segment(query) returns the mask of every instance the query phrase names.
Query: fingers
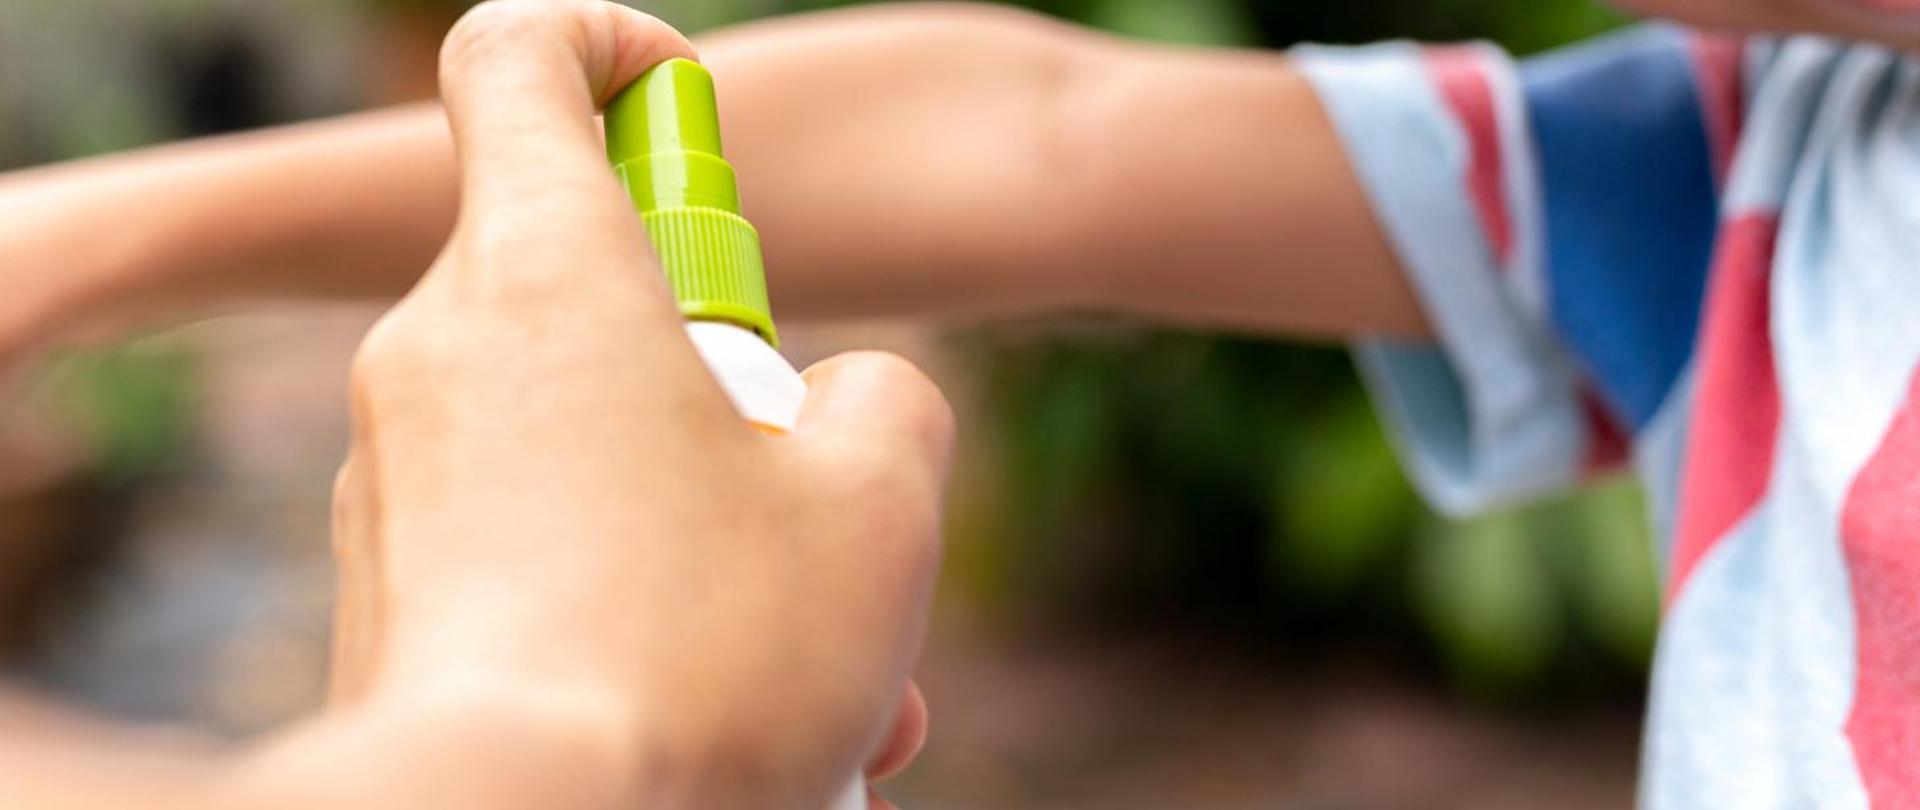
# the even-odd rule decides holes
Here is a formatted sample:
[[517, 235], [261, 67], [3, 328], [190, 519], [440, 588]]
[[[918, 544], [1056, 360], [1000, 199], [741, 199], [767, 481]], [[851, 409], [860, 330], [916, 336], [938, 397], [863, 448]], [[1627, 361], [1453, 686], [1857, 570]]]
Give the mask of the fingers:
[[951, 408], [936, 386], [917, 368], [895, 355], [873, 352], [857, 352], [834, 357], [809, 369], [805, 374], [810, 390], [800, 417], [795, 437], [827, 446], [830, 452], [840, 452], [889, 467], [888, 473], [915, 478], [932, 485], [936, 492], [943, 488], [951, 458], [954, 439], [954, 418]]
[[[857, 546], [869, 591], [881, 595], [872, 607], [903, 622], [896, 629], [915, 639], [924, 631], [924, 610], [938, 556], [940, 507], [954, 442], [954, 416], [945, 398], [922, 372], [898, 356], [870, 351], [838, 355], [811, 368], [804, 374], [810, 389], [791, 441], [827, 457], [828, 477], [815, 482], [830, 494], [834, 487], [852, 487], [845, 495], [863, 503], [861, 521], [888, 526], [887, 533], [899, 541], [882, 554], [868, 542]], [[885, 738], [872, 752], [863, 773], [873, 781], [888, 778], [910, 764], [924, 744], [928, 728], [926, 702], [917, 685], [909, 682], [894, 713]], [[870, 789], [868, 806], [881, 810], [893, 806]], [[903, 674], [910, 662], [897, 661]], [[828, 501], [841, 501], [840, 496], [828, 494]]]
[[376, 533], [378, 496], [363, 462], [351, 457], [336, 477], [333, 511], [333, 549], [336, 566], [336, 592], [329, 702], [338, 707], [360, 702], [370, 689], [380, 640], [382, 604], [381, 551]]
[[533, 230], [590, 227], [612, 220], [638, 230], [631, 207], [607, 167], [594, 118], [599, 106], [653, 65], [673, 57], [694, 57], [692, 44], [666, 24], [646, 14], [603, 0], [492, 0], [470, 11], [448, 36], [441, 55], [442, 92], [455, 138], [463, 175], [463, 226], [490, 233], [493, 222], [505, 218], [517, 234]]

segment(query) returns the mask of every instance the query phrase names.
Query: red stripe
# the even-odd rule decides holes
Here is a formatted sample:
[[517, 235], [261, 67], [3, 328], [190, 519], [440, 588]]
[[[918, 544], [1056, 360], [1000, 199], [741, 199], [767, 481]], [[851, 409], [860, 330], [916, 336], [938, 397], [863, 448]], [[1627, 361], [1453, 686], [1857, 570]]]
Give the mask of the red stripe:
[[1483, 50], [1470, 46], [1429, 48], [1424, 54], [1429, 75], [1468, 136], [1470, 147], [1470, 161], [1464, 181], [1488, 242], [1493, 248], [1497, 260], [1504, 268], [1509, 262], [1513, 249], [1513, 227], [1503, 187], [1504, 170], [1495, 96], [1490, 71], [1489, 57]]
[[1582, 463], [1583, 476], [1591, 478], [1617, 471], [1628, 459], [1631, 444], [1629, 435], [1598, 393], [1589, 386], [1581, 385], [1579, 392], [1579, 399], [1587, 429], [1587, 445]]
[[1771, 474], [1780, 418], [1780, 401], [1769, 330], [1769, 277], [1778, 225], [1773, 216], [1745, 216], [1729, 222], [1724, 229], [1706, 300], [1699, 355], [1699, 390], [1693, 413], [1681, 487], [1678, 522], [1667, 590], [1668, 604], [1678, 595], [1697, 564], [1763, 497]]
[[1703, 116], [1708, 134], [1716, 176], [1723, 182], [1727, 178], [1743, 125], [1744, 92], [1743, 81], [1744, 39], [1739, 36], [1711, 34], [1695, 34], [1692, 45], [1702, 103]]
[[1857, 669], [1854, 702], [1846, 728], [1863, 781], [1875, 808], [1920, 808], [1920, 378], [1912, 379], [1907, 399], [1879, 449], [1857, 477], [1843, 511], [1841, 528], [1855, 611]]

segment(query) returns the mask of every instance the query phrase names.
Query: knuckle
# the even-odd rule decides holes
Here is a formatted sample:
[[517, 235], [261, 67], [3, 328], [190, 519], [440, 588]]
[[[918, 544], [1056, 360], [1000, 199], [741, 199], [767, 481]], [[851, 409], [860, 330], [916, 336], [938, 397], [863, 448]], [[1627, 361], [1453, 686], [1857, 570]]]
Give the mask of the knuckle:
[[350, 458], [335, 475], [331, 504], [331, 515], [333, 528], [332, 547], [336, 557], [351, 557], [363, 550], [358, 542], [362, 509], [362, 494], [357, 463]]
[[441, 68], [444, 76], [457, 77], [531, 35], [548, 29], [552, 24], [552, 9], [565, 4], [529, 2], [525, 0], [486, 0], [471, 9], [459, 19], [446, 36], [441, 51]]
[[892, 495], [891, 490], [899, 485], [896, 470], [902, 466], [898, 453], [871, 444], [861, 444], [839, 449], [834, 455], [829, 470], [829, 482], [836, 485], [837, 494], [843, 497], [868, 498], [886, 500]]
[[[448, 285], [453, 299], [464, 312], [511, 320], [598, 311], [604, 307], [626, 307], [634, 296], [654, 292], [659, 282], [635, 271], [628, 259], [637, 257], [644, 246], [579, 240], [572, 234], [525, 227], [502, 227], [465, 233], [450, 249], [449, 263], [459, 270]], [[553, 218], [565, 217], [566, 211], [553, 211]], [[529, 213], [546, 214], [546, 210], [535, 208]]]
[[394, 376], [404, 341], [404, 335], [395, 327], [396, 319], [391, 313], [378, 321], [362, 340], [351, 359], [349, 372], [353, 390], [362, 392], [378, 388], [385, 379]]
[[914, 393], [936, 412], [930, 415], [943, 413], [950, 418], [951, 413], [945, 398], [931, 378], [916, 364], [897, 354], [876, 351], [865, 353], [871, 362], [882, 368], [894, 385], [905, 391]]
[[604, 86], [612, 75], [636, 75], [640, 69], [673, 55], [693, 55], [694, 48], [678, 31], [659, 18], [621, 3], [604, 0], [486, 0], [468, 11], [450, 30], [441, 50], [442, 76], [459, 80], [465, 70], [473, 69], [512, 48], [523, 47], [530, 42], [567, 43], [576, 50], [595, 79], [596, 97], [618, 88]]
[[850, 361], [865, 364], [880, 381], [882, 388], [890, 393], [890, 399], [904, 410], [904, 416], [917, 434], [909, 437], [920, 442], [915, 446], [943, 455], [949, 452], [954, 441], [957, 428], [957, 420], [952, 405], [934, 381], [919, 367], [903, 357], [889, 352], [868, 351], [854, 354]]
[[844, 361], [851, 365], [858, 365], [871, 369], [873, 373], [891, 378], [909, 378], [922, 376], [917, 366], [896, 353], [880, 350], [856, 350], [843, 355]]
[[357, 495], [357, 473], [354, 469], [354, 461], [350, 458], [336, 473], [332, 488], [331, 511], [335, 526], [341, 525], [344, 519], [350, 517], [355, 510], [353, 501]]
[[848, 542], [868, 551], [885, 550], [898, 564], [894, 570], [917, 572], [938, 566], [942, 547], [942, 516], [937, 497], [926, 494], [924, 486], [908, 483], [899, 478], [866, 476], [840, 476], [837, 481], [810, 488], [807, 503], [795, 513], [811, 515], [807, 522], [820, 536]]
[[576, 263], [584, 260], [580, 255], [569, 255], [568, 246], [558, 239], [542, 239], [518, 232], [508, 232], [498, 231], [475, 235], [458, 246], [456, 264], [465, 269], [459, 279], [459, 297], [463, 305], [507, 312], [539, 309], [541, 305], [573, 296], [585, 273], [561, 271], [569, 266], [569, 257]]
[[427, 339], [430, 332], [403, 305], [380, 319], [369, 331], [354, 354], [349, 367], [349, 389], [357, 400], [366, 400], [403, 381], [420, 378], [432, 362], [431, 342]]
[[871, 443], [861, 443], [835, 449], [824, 478], [833, 495], [832, 500], [847, 503], [862, 503], [877, 508], [902, 510], [919, 508], [938, 499], [938, 489], [929, 482], [922, 463], [912, 452], [902, 448]]
[[363, 463], [352, 454], [336, 476], [331, 507], [332, 529], [330, 547], [333, 557], [340, 566], [342, 575], [353, 576], [364, 575], [367, 567], [374, 564], [380, 554], [377, 536], [377, 499], [371, 491]]

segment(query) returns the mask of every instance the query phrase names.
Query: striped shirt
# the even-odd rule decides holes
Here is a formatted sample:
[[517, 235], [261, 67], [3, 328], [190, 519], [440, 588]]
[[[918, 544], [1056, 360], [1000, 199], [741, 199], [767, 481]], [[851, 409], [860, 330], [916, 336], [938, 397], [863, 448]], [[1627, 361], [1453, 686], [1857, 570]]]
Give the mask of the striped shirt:
[[1487, 46], [1299, 48], [1297, 58], [1319, 93], [1438, 336], [1432, 345], [1365, 341], [1356, 354], [1414, 481], [1437, 507], [1455, 514], [1541, 494], [1616, 468], [1632, 469], [1647, 485], [1665, 592], [1640, 791], [1645, 807], [1920, 807], [1920, 60], [1885, 49], [1809, 36], [1746, 40], [1650, 26], [1519, 63]]

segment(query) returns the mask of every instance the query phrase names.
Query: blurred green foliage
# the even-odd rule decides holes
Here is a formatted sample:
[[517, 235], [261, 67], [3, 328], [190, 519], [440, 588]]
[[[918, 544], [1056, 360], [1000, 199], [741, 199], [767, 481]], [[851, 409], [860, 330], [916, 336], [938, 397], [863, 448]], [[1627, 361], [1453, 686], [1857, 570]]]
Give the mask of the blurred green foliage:
[[[1650, 539], [1639, 492], [1622, 481], [1546, 504], [1451, 523], [1426, 512], [1408, 487], [1342, 353], [1167, 333], [1012, 341], [984, 333], [968, 339], [984, 358], [988, 399], [1005, 448], [998, 468], [1003, 520], [979, 534], [981, 552], [963, 568], [974, 584], [1007, 577], [1020, 584], [1013, 596], [1052, 611], [1079, 606], [1090, 620], [1153, 617], [1228, 627], [1286, 646], [1374, 638], [1424, 649], [1471, 692], [1508, 696], [1637, 683], [1649, 659], [1658, 610]], [[1178, 3], [1084, 0], [1034, 5], [1129, 35], [1190, 43], [1286, 45], [1296, 41], [1362, 42], [1404, 36], [1438, 40], [1487, 37], [1522, 55], [1598, 33], [1621, 22], [1613, 13], [1577, 0], [1366, 0], [1339, 4], [1226, 0]]]
[[977, 514], [954, 546], [959, 587], [1014, 612], [1043, 611], [1098, 625], [1149, 623], [1219, 632], [1297, 652], [1375, 643], [1424, 652], [1468, 691], [1492, 697], [1533, 697], [1577, 687], [1611, 691], [1636, 684], [1648, 662], [1657, 614], [1651, 544], [1639, 491], [1621, 480], [1548, 503], [1453, 523], [1429, 513], [1411, 492], [1342, 351], [1114, 327], [1100, 332], [1040, 340], [983, 330], [960, 340], [985, 374], [989, 423], [972, 437], [994, 444], [985, 522]]
[[115, 349], [69, 352], [55, 358], [48, 364], [46, 384], [51, 386], [57, 401], [63, 405], [63, 416], [80, 432], [91, 451], [91, 473], [109, 485], [126, 484], [155, 473], [176, 468], [191, 445], [191, 430], [197, 410], [198, 390], [192, 355], [163, 341], [147, 341]]
[[[1658, 611], [1650, 542], [1638, 490], [1624, 481], [1538, 506], [1453, 523], [1433, 516], [1412, 495], [1342, 351], [1152, 330], [1139, 325], [1103, 323], [1067, 331], [996, 327], [955, 338], [982, 373], [986, 423], [968, 431], [979, 492], [959, 517], [952, 572], [959, 591], [998, 615], [1067, 617], [1087, 625], [1195, 627], [1296, 650], [1358, 643], [1418, 652], [1470, 691], [1490, 695], [1528, 695], [1636, 683], [1648, 658]], [[1279, 47], [1298, 41], [1359, 42], [1401, 36], [1438, 40], [1486, 38], [1526, 55], [1619, 25], [1618, 16], [1581, 0], [1034, 0], [1021, 5], [1131, 36], [1181, 43]], [[132, 350], [69, 359], [58, 374], [101, 448], [101, 468], [116, 476], [151, 468], [180, 447], [193, 393], [179, 357]], [[636, 3], [691, 31], [772, 14], [847, 5], [843, 0], [642, 0]], [[452, 14], [465, 0], [356, 0], [386, 9]]]
[[[978, 492], [958, 516], [951, 578], [968, 597], [993, 612], [1132, 627], [1146, 621], [1219, 630], [1292, 648], [1374, 639], [1421, 651], [1471, 691], [1498, 696], [1637, 682], [1646, 667], [1658, 614], [1651, 548], [1640, 496], [1630, 483], [1618, 482], [1541, 505], [1450, 523], [1427, 512], [1408, 486], [1342, 351], [1107, 324], [1062, 333], [998, 326], [956, 338], [983, 375], [987, 422], [971, 431]], [[1434, 40], [1487, 39], [1524, 56], [1619, 26], [1619, 15], [1585, 0], [1030, 0], [1010, 3], [1128, 36], [1180, 44], [1282, 47], [1300, 41], [1350, 43], [1400, 37]], [[773, 14], [861, 4], [872, 0], [628, 0], [691, 32]], [[388, 0], [389, 4], [460, 6], [459, 0]]]
[[[955, 542], [954, 577], [964, 591], [1005, 612], [1132, 627], [1143, 621], [1220, 631], [1290, 649], [1383, 641], [1394, 649], [1419, 649], [1471, 693], [1507, 697], [1637, 685], [1649, 659], [1658, 610], [1650, 539], [1640, 495], [1630, 482], [1616, 482], [1545, 504], [1450, 523], [1427, 512], [1405, 481], [1342, 351], [1151, 330], [1121, 323], [1038, 338], [997, 327], [959, 338], [962, 350], [979, 358], [989, 419], [973, 438], [991, 445], [985, 491]], [[1620, 16], [1583, 0], [1353, 0], [1336, 4], [1248, 0], [1035, 0], [1021, 5], [1131, 36], [1179, 43], [1281, 47], [1298, 41], [1363, 42], [1385, 38], [1490, 39], [1518, 54], [1538, 52], [1620, 25]], [[723, 4], [739, 15], [852, 4], [813, 0], [774, 3], [737, 1]], [[675, 2], [654, 5], [674, 20]]]

